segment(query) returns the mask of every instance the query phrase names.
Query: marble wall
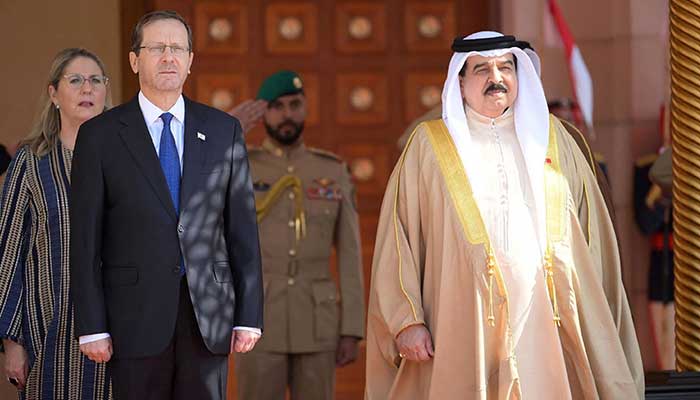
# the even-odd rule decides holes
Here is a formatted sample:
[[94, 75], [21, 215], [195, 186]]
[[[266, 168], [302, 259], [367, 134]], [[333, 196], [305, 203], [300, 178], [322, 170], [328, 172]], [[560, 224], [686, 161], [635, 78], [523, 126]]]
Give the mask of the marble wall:
[[121, 101], [121, 61], [126, 55], [120, 54], [120, 0], [65, 0], [61, 1], [37, 0], [2, 0], [0, 4], [0, 35], [3, 39], [2, 49], [4, 58], [0, 66], [0, 86], [2, 90], [0, 97], [0, 108], [3, 116], [0, 120], [0, 143], [5, 144], [15, 143], [28, 133], [38, 108], [39, 97], [46, 88], [46, 80], [52, 59], [59, 50], [68, 47], [84, 47], [96, 53], [105, 63], [110, 81], [110, 88], [113, 101], [117, 103]]

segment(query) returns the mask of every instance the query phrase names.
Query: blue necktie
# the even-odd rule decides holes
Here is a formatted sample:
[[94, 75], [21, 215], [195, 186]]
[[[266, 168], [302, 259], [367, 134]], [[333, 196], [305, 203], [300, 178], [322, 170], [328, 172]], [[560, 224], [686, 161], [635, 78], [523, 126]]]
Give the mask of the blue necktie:
[[170, 193], [176, 213], [179, 215], [179, 198], [181, 173], [179, 156], [173, 135], [170, 128], [170, 123], [173, 117], [171, 113], [165, 112], [160, 117], [164, 123], [159, 146], [159, 156], [160, 162]]
[[[159, 146], [159, 157], [161, 166], [166, 180], [176, 213], [179, 215], [179, 198], [181, 174], [179, 156], [173, 135], [170, 128], [170, 123], [173, 117], [171, 113], [165, 112], [160, 117], [164, 123]], [[181, 259], [180, 274], [184, 276], [185, 270], [184, 263], [184, 259]]]

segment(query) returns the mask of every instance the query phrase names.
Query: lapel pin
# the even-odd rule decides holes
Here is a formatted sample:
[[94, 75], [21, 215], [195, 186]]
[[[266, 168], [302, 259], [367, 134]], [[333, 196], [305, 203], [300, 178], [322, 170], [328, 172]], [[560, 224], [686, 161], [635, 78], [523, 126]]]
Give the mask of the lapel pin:
[[197, 137], [199, 140], [206, 141], [206, 137], [203, 133], [199, 132], [197, 132]]

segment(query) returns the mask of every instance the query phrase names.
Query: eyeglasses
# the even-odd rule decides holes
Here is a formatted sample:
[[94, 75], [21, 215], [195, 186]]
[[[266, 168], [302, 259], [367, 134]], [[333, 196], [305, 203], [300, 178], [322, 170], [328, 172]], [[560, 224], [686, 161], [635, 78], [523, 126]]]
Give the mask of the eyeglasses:
[[79, 74], [67, 74], [69, 75], [64, 75], [64, 77], [72, 88], [77, 89], [81, 88], [86, 81], [90, 83], [93, 88], [102, 87], [108, 85], [109, 78], [105, 76], [99, 75], [92, 75], [88, 77], [83, 76]]
[[172, 54], [176, 56], [180, 56], [189, 53], [190, 49], [179, 45], [171, 45], [159, 44], [161, 45], [141, 46], [137, 49], [146, 49], [150, 55], [159, 56], [165, 53], [166, 48], [170, 48]]

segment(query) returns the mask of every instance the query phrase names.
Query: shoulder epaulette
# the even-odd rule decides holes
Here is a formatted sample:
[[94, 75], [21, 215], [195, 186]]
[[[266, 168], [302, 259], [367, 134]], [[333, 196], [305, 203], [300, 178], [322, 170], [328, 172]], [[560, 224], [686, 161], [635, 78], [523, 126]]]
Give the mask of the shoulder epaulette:
[[331, 159], [338, 162], [343, 162], [342, 158], [338, 155], [329, 151], [311, 147], [306, 148], [311, 152], [317, 155], [327, 158]]
[[652, 153], [640, 157], [635, 161], [635, 165], [638, 167], [642, 167], [647, 166], [653, 163], [658, 158], [658, 154]]

